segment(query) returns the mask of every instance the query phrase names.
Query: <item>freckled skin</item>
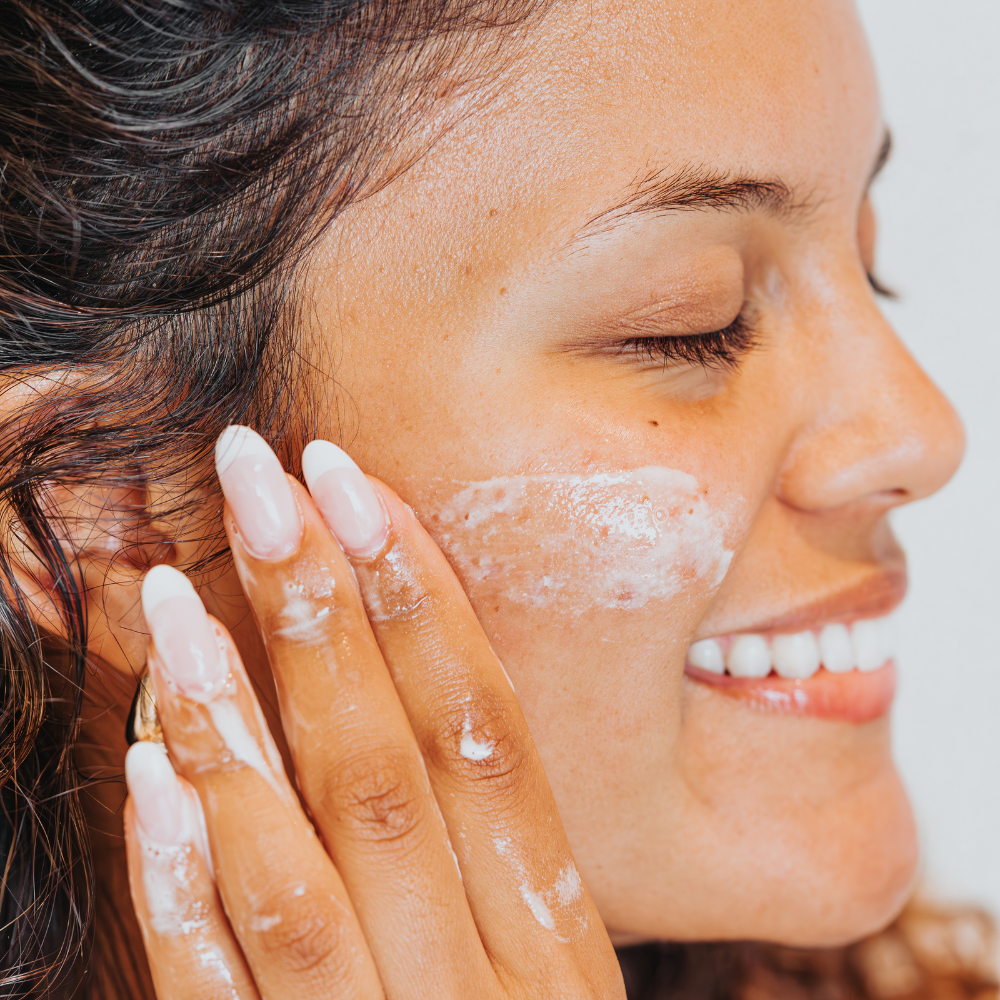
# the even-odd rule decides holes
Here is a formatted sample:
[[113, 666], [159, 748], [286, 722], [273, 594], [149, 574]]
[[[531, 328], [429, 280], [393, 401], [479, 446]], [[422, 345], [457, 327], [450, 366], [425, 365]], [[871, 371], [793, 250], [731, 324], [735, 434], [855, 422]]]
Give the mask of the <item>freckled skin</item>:
[[[891, 760], [888, 718], [862, 725], [762, 713], [683, 679], [684, 654], [691, 639], [742, 630], [853, 588], [873, 588], [898, 558], [884, 523], [888, 508], [939, 489], [959, 461], [963, 441], [955, 416], [882, 319], [866, 281], [874, 235], [865, 191], [883, 133], [872, 67], [853, 8], [846, 0], [557, 5], [528, 41], [528, 53], [491, 105], [460, 121], [405, 177], [335, 226], [312, 267], [318, 363], [337, 379], [312, 391], [331, 413], [325, 434], [347, 443], [362, 467], [396, 487], [434, 533], [437, 485], [561, 472], [666, 466], [694, 476], [709, 505], [731, 516], [725, 544], [736, 556], [717, 593], [693, 580], [654, 615], [599, 610], [565, 622], [470, 584], [474, 605], [510, 675], [545, 763], [586, 884], [617, 939], [762, 937], [803, 944], [835, 943], [866, 933], [889, 918], [908, 893], [917, 856], [911, 814]], [[760, 212], [689, 212], [639, 217], [569, 252], [570, 241], [651, 166], [672, 169], [704, 163], [723, 173], [781, 179], [815, 207], [783, 218]], [[731, 376], [667, 372], [579, 349], [583, 340], [612, 339], [626, 317], [655, 305], [668, 333], [722, 329], [745, 301], [753, 307], [761, 343]], [[352, 402], [347, 426], [338, 421], [334, 393]], [[475, 554], [474, 538], [467, 538], [455, 563]]]
[[[963, 443], [958, 419], [882, 318], [865, 275], [874, 263], [874, 223], [866, 191], [883, 136], [873, 69], [849, 0], [695, 0], [691, 2], [555, 3], [483, 106], [440, 104], [435, 121], [451, 125], [410, 171], [339, 219], [307, 263], [312, 324], [302, 345], [319, 376], [307, 385], [320, 436], [344, 442], [362, 468], [390, 484], [455, 560], [519, 557], [519, 585], [558, 561], [546, 547], [555, 522], [526, 506], [494, 552], [465, 532], [457, 543], [434, 518], [472, 482], [662, 467], [690, 477], [705, 508], [723, 518], [731, 565], [718, 587], [697, 573], [656, 607], [594, 608], [581, 581], [564, 616], [467, 579], [473, 609], [512, 682], [554, 794], [580, 874], [615, 940], [759, 938], [829, 945], [866, 934], [890, 918], [908, 894], [917, 862], [913, 818], [891, 759], [889, 718], [858, 724], [762, 712], [683, 676], [684, 657], [691, 640], [755, 629], [784, 616], [792, 632], [840, 619], [826, 607], [880, 615], [903, 562], [885, 519], [891, 508], [940, 489], [960, 461]], [[804, 209], [646, 213], [594, 228], [650, 170], [670, 172], [703, 166], [722, 176], [782, 180]], [[725, 329], [744, 306], [760, 343], [731, 372], [637, 363], [636, 352], [615, 347], [638, 328], [680, 337]], [[273, 730], [279, 726], [266, 652], [239, 593], [236, 572], [201, 592], [211, 611], [231, 629]], [[362, 581], [375, 596], [368, 615], [377, 631], [426, 613], [426, 581], [384, 564]], [[466, 834], [452, 838], [456, 854], [496, 860], [493, 844]], [[589, 572], [585, 530], [565, 540], [565, 563]], [[319, 728], [351, 725], [350, 700], [332, 700]], [[305, 687], [290, 698], [308, 704], [312, 664], [278, 682]], [[336, 655], [365, 660], [363, 628]], [[121, 650], [135, 649], [135, 632], [121, 629]], [[114, 664], [118, 647], [108, 640], [101, 648]], [[454, 866], [442, 849], [441, 872]]]
[[718, 509], [705, 501], [694, 478], [674, 470], [649, 466], [643, 469], [500, 478], [478, 483], [415, 483], [410, 488], [422, 517], [483, 614], [506, 615], [527, 609], [529, 616], [546, 609], [550, 619], [566, 625], [589, 613], [609, 610], [632, 613], [632, 622], [663, 614], [679, 592], [700, 584], [712, 592], [721, 583], [733, 554], [726, 546], [726, 533], [732, 519], [726, 507], [738, 508], [741, 498], [731, 498]]

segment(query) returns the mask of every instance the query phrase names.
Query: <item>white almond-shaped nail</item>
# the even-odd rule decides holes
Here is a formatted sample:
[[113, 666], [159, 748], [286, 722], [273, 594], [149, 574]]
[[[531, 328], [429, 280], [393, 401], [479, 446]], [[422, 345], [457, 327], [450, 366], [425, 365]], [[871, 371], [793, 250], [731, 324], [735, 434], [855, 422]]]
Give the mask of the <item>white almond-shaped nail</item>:
[[245, 458], [250, 456], [269, 461], [275, 458], [274, 453], [269, 444], [258, 434], [250, 428], [239, 425], [230, 425], [223, 430], [216, 441], [215, 452], [215, 464], [217, 473], [222, 476], [237, 459]]
[[144, 615], [148, 621], [158, 605], [171, 598], [182, 597], [201, 603], [199, 595], [189, 580], [182, 572], [166, 564], [161, 564], [151, 568], [144, 577], [141, 588], [141, 597]]
[[889, 657], [888, 631], [884, 619], [868, 619], [856, 621], [851, 628], [851, 635], [858, 669], [864, 673], [876, 670], [883, 666]]
[[250, 552], [261, 559], [284, 559], [295, 552], [301, 542], [302, 522], [295, 499], [281, 463], [267, 442], [250, 428], [232, 424], [222, 432], [216, 442], [215, 459], [218, 477], [243, 543]]
[[725, 674], [725, 662], [720, 644], [714, 639], [706, 639], [690, 644], [687, 654], [687, 662], [693, 667], [717, 674]]
[[804, 631], [796, 634], [780, 634], [773, 636], [771, 644], [774, 667], [779, 676], [792, 679], [806, 679], [816, 673], [820, 665], [820, 656], [818, 644], [812, 631]]
[[181, 845], [190, 834], [186, 817], [182, 791], [164, 748], [156, 743], [140, 742], [130, 748], [125, 759], [125, 772], [128, 789], [133, 801], [137, 819], [147, 837], [153, 842], [167, 846]]
[[310, 491], [326, 522], [347, 554], [359, 558], [374, 556], [387, 540], [388, 521], [372, 485], [354, 461], [341, 449], [331, 442], [319, 439], [307, 444], [302, 457], [303, 473]]
[[192, 843], [197, 846], [211, 871], [212, 861], [209, 851], [204, 816], [196, 796], [190, 788], [185, 789], [177, 778], [164, 747], [150, 742], [141, 742], [131, 746], [125, 758], [125, 773], [128, 790], [134, 806], [139, 827], [149, 842], [165, 847], [177, 847]]
[[820, 655], [822, 664], [827, 671], [835, 673], [849, 672], [856, 666], [849, 628], [841, 623], [826, 624], [820, 633], [819, 640]]
[[196, 700], [208, 700], [214, 696], [226, 679], [228, 667], [220, 654], [214, 629], [208, 619], [204, 606], [193, 586], [183, 573], [167, 565], [159, 565], [152, 568], [144, 578], [141, 591], [143, 613], [167, 680], [181, 693]]
[[770, 673], [772, 664], [771, 651], [768, 643], [762, 636], [755, 634], [743, 634], [735, 637], [729, 651], [726, 662], [730, 674], [737, 677], [757, 678], [766, 676]]

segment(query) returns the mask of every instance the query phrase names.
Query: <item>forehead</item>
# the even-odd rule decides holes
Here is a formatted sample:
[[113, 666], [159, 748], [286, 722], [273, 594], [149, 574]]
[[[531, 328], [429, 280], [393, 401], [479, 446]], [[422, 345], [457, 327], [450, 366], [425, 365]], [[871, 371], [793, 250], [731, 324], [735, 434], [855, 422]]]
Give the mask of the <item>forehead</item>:
[[866, 45], [851, 0], [556, 0], [542, 21], [533, 26], [511, 65], [487, 89], [486, 101], [476, 93], [443, 100], [437, 110], [447, 127], [435, 141], [397, 181], [349, 214], [352, 252], [346, 260], [336, 231], [316, 262], [336, 261], [341, 278], [380, 274], [378, 295], [384, 302], [386, 271], [392, 270], [396, 298], [411, 319], [422, 306], [438, 310], [444, 296], [458, 309], [503, 275], [545, 268], [588, 222], [611, 210], [649, 171], [708, 167], [713, 173], [780, 180], [795, 193], [830, 206], [852, 225], [882, 138], [877, 89]]
[[776, 175], [794, 185], [838, 184], [868, 173], [881, 137], [876, 86], [866, 44], [850, 0], [660, 0], [575, 2], [557, 0], [531, 37], [495, 102], [456, 131], [454, 153], [473, 158], [507, 187], [539, 191], [539, 183], [563, 177], [567, 187], [578, 187], [583, 178], [597, 197], [645, 167], [705, 164], [763, 176]]

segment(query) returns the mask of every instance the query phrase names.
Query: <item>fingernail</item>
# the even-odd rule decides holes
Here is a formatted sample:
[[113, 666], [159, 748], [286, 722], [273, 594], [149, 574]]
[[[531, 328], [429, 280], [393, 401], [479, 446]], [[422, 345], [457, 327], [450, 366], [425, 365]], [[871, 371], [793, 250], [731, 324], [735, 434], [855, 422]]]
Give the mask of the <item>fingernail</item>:
[[227, 665], [220, 653], [214, 629], [209, 621], [203, 605], [195, 590], [184, 574], [169, 566], [159, 564], [145, 575], [142, 587], [143, 612], [168, 681], [182, 694], [200, 701], [210, 700], [220, 689], [228, 674]]
[[314, 439], [304, 450], [302, 459], [304, 476], [311, 494], [328, 525], [346, 553], [359, 558], [374, 555], [385, 542], [388, 531], [388, 521], [373, 487], [352, 459], [340, 448], [328, 441]]
[[226, 428], [217, 441], [215, 452], [216, 471], [244, 544], [257, 557], [263, 559], [279, 559], [291, 555], [299, 546], [302, 530], [301, 519], [283, 468], [272, 450], [264, 439], [247, 427], [233, 425]]
[[196, 831], [190, 828], [190, 806], [163, 747], [150, 743], [137, 743], [130, 748], [125, 759], [125, 771], [128, 790], [133, 802], [138, 823], [149, 840], [164, 846], [177, 846], [189, 840]]

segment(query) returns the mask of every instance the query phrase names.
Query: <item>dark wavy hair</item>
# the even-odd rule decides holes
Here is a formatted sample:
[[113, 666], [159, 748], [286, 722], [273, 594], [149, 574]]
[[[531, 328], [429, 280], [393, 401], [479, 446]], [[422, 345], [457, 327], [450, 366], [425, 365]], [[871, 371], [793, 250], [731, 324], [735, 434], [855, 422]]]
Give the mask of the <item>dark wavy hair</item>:
[[[512, 36], [544, 13], [548, 0], [0, 0], [0, 399], [9, 414], [0, 430], [0, 849], [5, 862], [0, 894], [0, 996], [61, 998], [83, 991], [106, 1000], [128, 988], [87, 969], [95, 932], [106, 963], [136, 966], [142, 956], [116, 955], [114, 930], [93, 926], [96, 888], [74, 754], [88, 672], [86, 586], [72, 546], [73, 526], [53, 508], [54, 487], [125, 490], [132, 515], [114, 557], [142, 565], [171, 543], [161, 525], [183, 521], [184, 539], [202, 538], [205, 567], [220, 554], [209, 457], [217, 433], [230, 422], [252, 425], [293, 459], [312, 422], [298, 390], [308, 375], [297, 345], [309, 321], [302, 302], [301, 265], [314, 238], [344, 209], [392, 180], [421, 150], [409, 141], [431, 101], [464, 86], [484, 87], [510, 56]], [[630, 997], [717, 998], [760, 996], [901, 996], [923, 979], [869, 976], [863, 954], [855, 950], [804, 953], [753, 945], [651, 946], [621, 954]], [[61, 637], [37, 629], [16, 571], [26, 566], [57, 606]], [[992, 980], [946, 967], [953, 996], [980, 995]], [[180, 484], [150, 512], [147, 484], [155, 480]]]
[[[144, 557], [143, 508], [147, 477], [184, 482], [167, 513], [186, 514], [185, 532], [214, 530], [217, 508], [202, 514], [211, 465], [206, 459], [218, 431], [231, 422], [247, 423], [280, 444], [306, 419], [292, 404], [303, 373], [296, 339], [302, 323], [298, 276], [309, 243], [337, 214], [408, 166], [401, 152], [427, 104], [446, 90], [466, 85], [505, 51], [504, 40], [541, 5], [529, 0], [0, 0], [0, 400], [15, 411], [0, 430], [0, 495], [5, 540], [0, 548], [0, 801], [0, 843], [5, 861], [0, 903], [0, 995], [63, 997], [78, 988], [86, 961], [95, 887], [73, 753], [88, 670], [86, 596], [66, 526], [52, 516], [51, 489], [109, 484], [132, 495], [134, 531], [117, 558]], [[15, 572], [15, 562], [32, 564], [38, 584], [55, 599], [65, 638], [58, 644], [35, 628]], [[47, 374], [45, 391], [31, 390]]]

